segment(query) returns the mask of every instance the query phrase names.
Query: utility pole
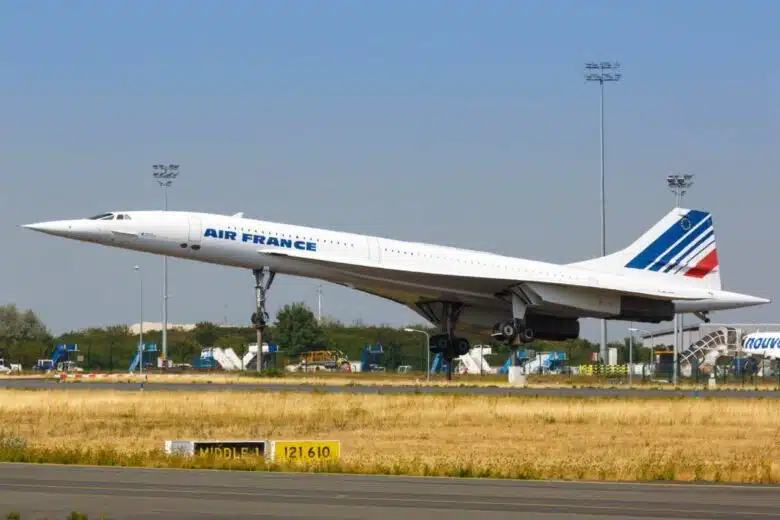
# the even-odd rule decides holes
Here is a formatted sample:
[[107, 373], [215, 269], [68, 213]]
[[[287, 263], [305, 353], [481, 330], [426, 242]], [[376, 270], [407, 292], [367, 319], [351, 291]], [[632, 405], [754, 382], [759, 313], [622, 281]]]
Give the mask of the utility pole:
[[318, 301], [318, 308], [317, 319], [319, 325], [320, 323], [321, 326], [322, 320], [322, 285], [320, 284], [317, 289]]
[[139, 344], [138, 348], [139, 356], [139, 374], [143, 375], [143, 354], [144, 350], [143, 329], [143, 277], [140, 268], [137, 264], [134, 268], [139, 274]]
[[634, 328], [630, 326], [629, 330], [630, 334], [629, 339], [629, 376], [628, 380], [629, 388], [632, 386], [633, 370], [633, 348]]
[[[155, 164], [153, 167], [153, 177], [163, 189], [164, 197], [164, 210], [168, 211], [167, 189], [171, 186], [174, 179], [178, 176], [179, 165], [175, 164], [163, 165], [165, 164]], [[163, 367], [167, 367], [167, 345], [168, 313], [168, 258], [166, 254], [163, 258], [164, 264], [163, 290], [162, 329], [162, 357]]]
[[[693, 185], [693, 174], [671, 174], [666, 177], [668, 187], [675, 195], [675, 204], [677, 208], [681, 208], [683, 196], [687, 193], [688, 189]], [[673, 383], [676, 387], [678, 383], [679, 375], [678, 357], [681, 350], [684, 337], [684, 326], [683, 313], [674, 315], [674, 337], [673, 362]]]
[[[651, 365], [654, 365], [654, 359], [655, 355], [653, 334], [649, 331], [642, 329], [631, 327], [629, 331], [631, 335], [630, 354], [630, 362], [633, 371], [633, 334], [636, 332], [641, 332], [647, 334], [651, 339], [650, 355]], [[643, 379], [646, 372], [643, 367]], [[631, 383], [631, 379], [629, 379], [629, 386]]]
[[[589, 62], [585, 64], [585, 77], [587, 81], [594, 81], [599, 83], [600, 89], [600, 121], [601, 177], [600, 191], [601, 195], [601, 256], [606, 256], [606, 219], [605, 196], [605, 174], [604, 131], [604, 82], [618, 82], [621, 78], [619, 71], [621, 65], [617, 62], [613, 62], [603, 61], [601, 62]], [[606, 364], [607, 354], [607, 324], [606, 319], [601, 319], [601, 339], [600, 352], [601, 362]]]

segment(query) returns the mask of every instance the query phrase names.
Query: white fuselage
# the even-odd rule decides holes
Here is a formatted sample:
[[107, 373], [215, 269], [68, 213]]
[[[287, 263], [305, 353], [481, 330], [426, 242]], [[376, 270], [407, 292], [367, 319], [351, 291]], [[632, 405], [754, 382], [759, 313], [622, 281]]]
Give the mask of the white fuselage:
[[277, 273], [319, 279], [356, 288], [408, 305], [415, 298], [452, 298], [471, 303], [476, 307], [470, 323], [484, 326], [507, 313], [495, 295], [511, 284], [523, 283], [540, 297], [540, 309], [565, 316], [617, 318], [620, 314], [620, 297], [630, 296], [673, 301], [677, 312], [698, 312], [755, 305], [769, 301], [761, 298], [697, 287], [651, 272], [638, 272], [634, 275], [597, 272], [591, 269], [509, 257], [490, 253], [277, 223], [225, 215], [187, 212], [129, 211], [114, 213], [123, 219], [83, 219], [48, 222], [24, 226], [45, 233], [122, 248], [248, 269], [270, 268]]
[[748, 355], [770, 359], [780, 359], [780, 332], [759, 332], [746, 335], [743, 339], [742, 344], [742, 351]]

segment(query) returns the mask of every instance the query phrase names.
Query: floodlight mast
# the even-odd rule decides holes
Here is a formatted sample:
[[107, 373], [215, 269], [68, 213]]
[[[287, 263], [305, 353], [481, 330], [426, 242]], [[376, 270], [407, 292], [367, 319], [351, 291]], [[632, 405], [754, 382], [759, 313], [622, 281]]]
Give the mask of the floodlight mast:
[[139, 365], [139, 374], [143, 376], [143, 353], [145, 349], [143, 335], [143, 274], [140, 268], [137, 264], [134, 269], [139, 275], [139, 343], [138, 347]]
[[322, 322], [322, 284], [319, 284], [317, 288], [318, 306], [317, 319], [317, 321], [321, 326]]
[[[605, 197], [604, 134], [604, 82], [618, 82], [621, 78], [619, 62], [600, 61], [602, 62], [587, 62], [585, 65], [585, 81], [598, 82], [600, 86], [600, 138], [601, 162], [601, 256], [606, 256], [606, 220]], [[601, 334], [600, 357], [602, 363], [606, 363], [607, 355], [607, 324], [605, 319], [601, 319]]]
[[[153, 165], [153, 177], [163, 189], [164, 195], [164, 210], [167, 211], [168, 207], [167, 189], [171, 186], [173, 181], [179, 174], [179, 164], [171, 164], [165, 165], [160, 163]], [[168, 257], [164, 256], [163, 304], [162, 321], [162, 353], [163, 367], [167, 367], [167, 358], [168, 298]]]
[[671, 174], [667, 176], [667, 184], [671, 191], [675, 194], [677, 207], [681, 207], [682, 203], [682, 198], [693, 184], [693, 174]]
[[[671, 174], [666, 177], [668, 187], [675, 195], [675, 203], [678, 208], [682, 207], [682, 198], [693, 184], [693, 174]], [[684, 337], [684, 325], [683, 314], [675, 314], [674, 319], [674, 334], [673, 365], [673, 384], [678, 385], [678, 374], [679, 370], [678, 363], [678, 354], [682, 347], [682, 341]]]

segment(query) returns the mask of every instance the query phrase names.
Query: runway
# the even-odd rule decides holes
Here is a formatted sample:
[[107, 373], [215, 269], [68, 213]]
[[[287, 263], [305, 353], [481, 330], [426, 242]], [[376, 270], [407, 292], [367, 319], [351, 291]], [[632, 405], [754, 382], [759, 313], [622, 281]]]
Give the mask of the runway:
[[[369, 385], [346, 386], [328, 385], [270, 383], [256, 384], [237, 384], [227, 383], [205, 384], [170, 383], [145, 383], [142, 388], [146, 391], [248, 391], [349, 393], [366, 394], [446, 394], [504, 396], [557, 396], [590, 397], [608, 396], [621, 397], [684, 397], [715, 398], [719, 397], [738, 398], [780, 398], [780, 390], [676, 390], [612, 388], [518, 388], [463, 386], [415, 386]], [[143, 386], [139, 383], [94, 382], [61, 382], [51, 379], [20, 379], [0, 379], [0, 388], [74, 390], [106, 389], [128, 391], [137, 391]]]
[[30, 518], [63, 518], [73, 510], [93, 518], [130, 519], [210, 519], [215, 518], [281, 520], [312, 518], [386, 520], [406, 519], [487, 520], [510, 519], [579, 520], [605, 518], [616, 520], [643, 519], [780, 519], [780, 487], [766, 486], [561, 482], [355, 476], [279, 473], [107, 468], [73, 466], [0, 464], [0, 516], [17, 511], [23, 520]]

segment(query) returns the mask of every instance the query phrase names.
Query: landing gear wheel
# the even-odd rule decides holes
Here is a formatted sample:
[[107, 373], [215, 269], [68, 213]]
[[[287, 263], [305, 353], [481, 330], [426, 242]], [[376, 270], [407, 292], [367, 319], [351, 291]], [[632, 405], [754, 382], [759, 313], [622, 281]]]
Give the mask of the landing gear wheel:
[[470, 345], [467, 339], [463, 338], [455, 338], [455, 352], [456, 356], [463, 356], [468, 354], [470, 349]]
[[437, 350], [443, 353], [449, 351], [450, 341], [446, 335], [442, 335], [435, 338], [433, 342]]
[[511, 341], [514, 337], [516, 333], [515, 325], [511, 322], [506, 322], [501, 326], [500, 331], [501, 333], [507, 341]]
[[528, 343], [534, 340], [534, 333], [533, 329], [526, 327], [521, 330], [520, 335], [520, 340], [525, 343]]

